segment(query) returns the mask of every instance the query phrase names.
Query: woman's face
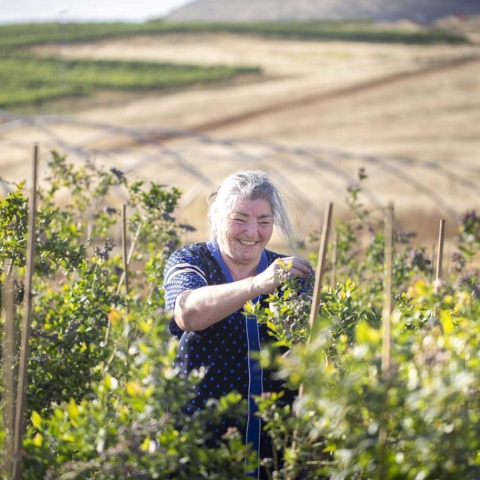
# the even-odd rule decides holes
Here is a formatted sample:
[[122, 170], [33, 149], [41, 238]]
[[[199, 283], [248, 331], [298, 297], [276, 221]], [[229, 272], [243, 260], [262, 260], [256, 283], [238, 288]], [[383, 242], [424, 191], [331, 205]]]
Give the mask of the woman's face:
[[273, 213], [270, 203], [264, 199], [257, 199], [253, 200], [245, 199], [241, 199], [237, 203], [233, 211], [224, 219], [225, 223], [222, 237], [219, 242], [222, 253], [234, 264], [241, 264], [258, 263], [262, 252], [270, 240], [273, 232]]

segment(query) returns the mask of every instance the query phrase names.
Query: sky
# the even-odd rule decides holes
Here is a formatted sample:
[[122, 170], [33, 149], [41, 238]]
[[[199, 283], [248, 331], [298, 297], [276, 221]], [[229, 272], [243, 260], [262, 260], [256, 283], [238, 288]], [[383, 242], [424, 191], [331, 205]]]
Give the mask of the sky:
[[119, 20], [136, 22], [161, 17], [176, 8], [193, 0], [69, 0], [0, 0], [0, 24], [24, 22], [59, 21], [112, 21]]

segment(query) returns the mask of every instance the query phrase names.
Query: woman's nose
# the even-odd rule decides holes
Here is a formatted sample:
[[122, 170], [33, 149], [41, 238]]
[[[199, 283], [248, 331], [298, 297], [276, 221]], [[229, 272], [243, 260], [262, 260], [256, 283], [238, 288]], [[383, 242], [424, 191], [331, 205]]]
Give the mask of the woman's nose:
[[254, 237], [256, 236], [258, 231], [256, 223], [252, 222], [249, 222], [245, 227], [245, 228], [244, 232], [250, 237]]

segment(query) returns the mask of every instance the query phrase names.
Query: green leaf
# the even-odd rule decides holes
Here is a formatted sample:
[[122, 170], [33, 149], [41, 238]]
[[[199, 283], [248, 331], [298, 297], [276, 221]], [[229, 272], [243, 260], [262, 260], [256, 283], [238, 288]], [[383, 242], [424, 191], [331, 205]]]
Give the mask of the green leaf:
[[38, 429], [42, 429], [42, 419], [40, 415], [35, 411], [33, 411], [31, 416], [32, 424]]
[[355, 332], [356, 334], [356, 338], [359, 343], [379, 343], [381, 339], [381, 335], [379, 331], [369, 326], [369, 324], [365, 321], [360, 321], [357, 325]]

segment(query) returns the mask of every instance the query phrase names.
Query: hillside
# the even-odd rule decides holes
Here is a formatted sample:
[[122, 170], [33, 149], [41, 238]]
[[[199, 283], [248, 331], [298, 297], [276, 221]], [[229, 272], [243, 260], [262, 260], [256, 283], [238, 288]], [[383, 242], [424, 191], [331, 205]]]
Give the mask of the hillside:
[[480, 0], [347, 0], [276, 0], [196, 0], [171, 12], [165, 19], [172, 21], [190, 21], [194, 20], [209, 21], [268, 21], [336, 19], [372, 19], [376, 21], [396, 21], [404, 19], [412, 20], [421, 23], [431, 23], [441, 18], [454, 15], [464, 16], [480, 14]]

